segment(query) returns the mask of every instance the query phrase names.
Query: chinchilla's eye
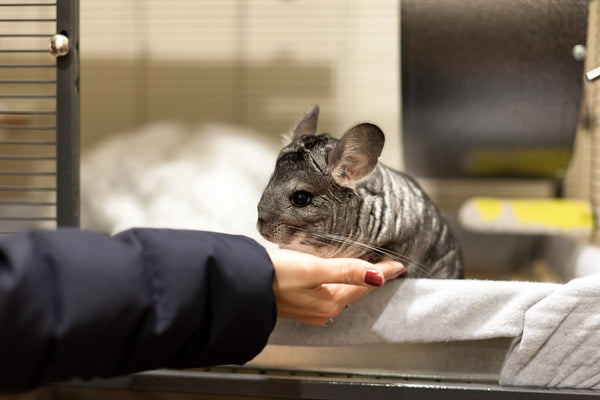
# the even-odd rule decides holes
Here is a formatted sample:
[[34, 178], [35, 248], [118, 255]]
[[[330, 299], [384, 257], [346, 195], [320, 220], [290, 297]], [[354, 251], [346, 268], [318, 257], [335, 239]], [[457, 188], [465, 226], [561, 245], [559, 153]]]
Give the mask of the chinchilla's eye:
[[311, 201], [313, 197], [313, 195], [309, 192], [300, 190], [295, 192], [290, 196], [290, 200], [294, 206], [299, 207], [303, 207], [308, 205]]

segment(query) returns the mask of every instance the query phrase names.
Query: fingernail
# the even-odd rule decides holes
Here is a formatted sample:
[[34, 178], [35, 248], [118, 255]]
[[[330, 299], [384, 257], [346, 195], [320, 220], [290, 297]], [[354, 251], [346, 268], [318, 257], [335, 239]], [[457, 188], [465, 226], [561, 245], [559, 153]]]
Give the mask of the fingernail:
[[383, 275], [378, 271], [372, 270], [368, 270], [365, 274], [365, 280], [364, 278], [365, 283], [369, 284], [369, 285], [378, 287], [382, 286], [383, 282]]

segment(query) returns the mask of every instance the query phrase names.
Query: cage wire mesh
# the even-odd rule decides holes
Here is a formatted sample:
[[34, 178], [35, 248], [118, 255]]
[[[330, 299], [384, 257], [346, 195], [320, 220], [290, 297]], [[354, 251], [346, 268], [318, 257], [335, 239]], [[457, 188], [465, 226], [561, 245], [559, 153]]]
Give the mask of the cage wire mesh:
[[17, 3], [0, 0], [0, 234], [6, 234], [34, 228], [52, 228], [57, 226], [56, 213], [57, 200], [56, 191], [56, 131], [56, 60], [48, 53], [48, 40], [56, 31], [56, 3], [23, 2]]

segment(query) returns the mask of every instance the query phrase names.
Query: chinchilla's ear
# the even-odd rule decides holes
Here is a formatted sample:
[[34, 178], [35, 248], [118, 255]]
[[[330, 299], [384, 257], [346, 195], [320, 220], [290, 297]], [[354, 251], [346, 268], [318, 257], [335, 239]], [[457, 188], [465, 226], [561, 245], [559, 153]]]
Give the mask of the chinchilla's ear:
[[372, 172], [376, 165], [383, 148], [385, 139], [383, 133], [380, 128], [375, 125], [368, 123], [362, 123], [348, 130], [334, 148], [330, 152], [328, 156], [328, 165], [332, 173], [333, 179], [340, 185], [346, 187], [354, 188], [359, 181], [365, 178]]
[[310, 112], [306, 114], [303, 118], [298, 124], [294, 131], [293, 136], [293, 140], [294, 140], [302, 136], [315, 135], [317, 134], [317, 125], [319, 113], [319, 107], [315, 106]]

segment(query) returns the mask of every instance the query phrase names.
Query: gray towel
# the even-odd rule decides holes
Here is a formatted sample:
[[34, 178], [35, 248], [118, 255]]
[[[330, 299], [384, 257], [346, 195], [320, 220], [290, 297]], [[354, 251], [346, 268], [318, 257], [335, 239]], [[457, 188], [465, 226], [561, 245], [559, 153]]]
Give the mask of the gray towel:
[[586, 277], [575, 279], [562, 286], [528, 309], [525, 315], [522, 335], [514, 343], [505, 360], [501, 375], [500, 383], [505, 385], [536, 386], [559, 388], [573, 388], [600, 389], [600, 274], [595, 274]]
[[501, 373], [500, 383], [506, 385], [566, 388], [600, 388], [600, 273], [575, 279], [564, 285], [543, 283], [498, 281], [405, 279], [389, 283], [343, 311], [329, 327], [315, 327], [289, 320], [280, 319], [270, 339], [270, 344], [310, 346], [361, 345], [367, 344], [444, 342], [498, 338], [516, 338], [506, 356]]
[[503, 337], [516, 337], [521, 334], [525, 312], [533, 305], [561, 286], [556, 284], [523, 282], [469, 280], [404, 279], [388, 283], [346, 309], [328, 327], [315, 327], [291, 320], [279, 319], [270, 339], [269, 344], [316, 346], [351, 345], [386, 343], [418, 343], [485, 339]]

